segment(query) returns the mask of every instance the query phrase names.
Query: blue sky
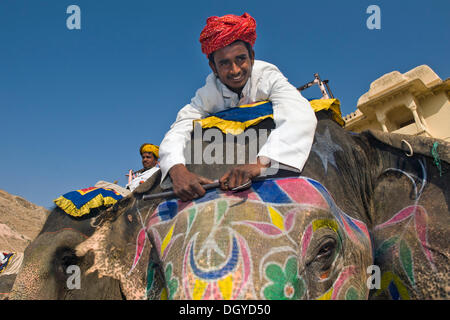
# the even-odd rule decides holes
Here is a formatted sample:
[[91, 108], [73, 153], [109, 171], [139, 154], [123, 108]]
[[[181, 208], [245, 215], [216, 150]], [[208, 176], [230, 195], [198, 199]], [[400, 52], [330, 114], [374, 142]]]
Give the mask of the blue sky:
[[[323, 79], [329, 79], [333, 94], [340, 99], [344, 115], [354, 111], [358, 98], [368, 90], [371, 82], [386, 73], [397, 70], [403, 73], [419, 65], [428, 64], [443, 80], [450, 76], [450, 2], [446, 0], [414, 1], [351, 0], [347, 1], [281, 1], [228, 1], [70, 0], [0, 0], [0, 188], [46, 207], [52, 207], [52, 200], [69, 191], [92, 186], [99, 180], [118, 181], [122, 185], [127, 184], [125, 175], [130, 168], [139, 169], [141, 165], [138, 147], [145, 142], [159, 144], [181, 107], [189, 102], [210, 71], [205, 57], [201, 52], [198, 38], [208, 16], [249, 13], [256, 19], [258, 36], [255, 46], [256, 58], [270, 62], [278, 66], [292, 84], [298, 87], [310, 81], [317, 71]], [[70, 30], [66, 27], [67, 7], [73, 4], [81, 8], [81, 30]], [[381, 8], [381, 30], [370, 30], [366, 27], [367, 7], [373, 4]], [[309, 99], [321, 94], [314, 88], [303, 93]]]

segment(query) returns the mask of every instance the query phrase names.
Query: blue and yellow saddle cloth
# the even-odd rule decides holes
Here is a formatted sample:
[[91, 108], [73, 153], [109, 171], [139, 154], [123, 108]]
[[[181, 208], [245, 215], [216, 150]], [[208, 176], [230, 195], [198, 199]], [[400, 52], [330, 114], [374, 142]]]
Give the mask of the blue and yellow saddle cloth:
[[68, 214], [72, 216], [79, 217], [89, 213], [91, 209], [98, 208], [98, 207], [112, 205], [122, 198], [122, 195], [111, 189], [91, 187], [69, 192], [54, 200], [55, 204]]
[[[220, 129], [223, 133], [236, 135], [240, 134], [248, 128], [257, 124], [267, 118], [273, 118], [273, 112], [272, 103], [269, 101], [263, 101], [254, 104], [244, 105], [237, 107], [224, 110], [206, 118], [194, 120], [194, 124], [199, 122], [204, 129], [214, 127]], [[338, 99], [318, 99], [310, 101], [311, 106], [315, 112], [323, 110], [330, 110], [332, 114], [332, 118], [340, 125], [344, 125], [340, 109], [340, 103]]]

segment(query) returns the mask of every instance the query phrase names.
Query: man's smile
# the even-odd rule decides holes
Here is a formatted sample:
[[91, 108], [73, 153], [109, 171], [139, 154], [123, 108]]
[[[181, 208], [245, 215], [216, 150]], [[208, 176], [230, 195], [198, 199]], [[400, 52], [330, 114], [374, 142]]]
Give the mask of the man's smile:
[[228, 77], [229, 79], [236, 82], [240, 81], [245, 77], [243, 76], [245, 75], [241, 74], [237, 76], [232, 76]]
[[239, 75], [233, 76], [227, 76], [228, 84], [235, 87], [240, 87], [244, 85], [243, 82], [245, 81], [246, 83], [247, 79], [246, 74], [243, 72], [242, 71]]

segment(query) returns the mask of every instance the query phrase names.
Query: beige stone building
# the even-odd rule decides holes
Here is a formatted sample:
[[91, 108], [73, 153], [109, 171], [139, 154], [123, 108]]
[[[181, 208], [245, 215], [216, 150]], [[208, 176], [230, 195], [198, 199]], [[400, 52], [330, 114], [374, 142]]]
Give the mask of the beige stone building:
[[345, 129], [356, 132], [360, 132], [367, 129], [374, 129], [397, 133], [426, 136], [450, 141], [450, 79], [442, 80], [428, 65], [421, 65], [403, 74], [397, 71], [386, 74], [371, 83], [369, 91], [359, 98], [356, 111], [344, 117]]

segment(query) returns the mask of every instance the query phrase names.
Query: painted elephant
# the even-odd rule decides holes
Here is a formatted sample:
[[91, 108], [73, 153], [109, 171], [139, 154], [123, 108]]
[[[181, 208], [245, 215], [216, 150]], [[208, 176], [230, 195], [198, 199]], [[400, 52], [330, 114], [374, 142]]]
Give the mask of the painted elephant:
[[[444, 299], [449, 298], [449, 189], [450, 149], [447, 143], [426, 138], [369, 132], [355, 134], [344, 130], [332, 120], [327, 110], [316, 113], [319, 120], [312, 151], [301, 175], [281, 169], [274, 175], [253, 183], [251, 188], [237, 193], [223, 192], [217, 189], [209, 190], [205, 196], [192, 202], [182, 202], [175, 199], [144, 201], [142, 195], [161, 192], [160, 174], [155, 175], [112, 208], [94, 213], [81, 221], [68, 217], [57, 209], [53, 211], [39, 236], [26, 250], [23, 267], [16, 280], [10, 298], [14, 299], [65, 298], [134, 299]], [[257, 126], [257, 135], [245, 139], [245, 152], [237, 150], [239, 143], [231, 142], [235, 148], [234, 161], [243, 153], [249, 154], [250, 146], [264, 137], [258, 133], [273, 128], [273, 121], [267, 118]], [[212, 165], [191, 164], [189, 169], [212, 179], [218, 179], [232, 164]], [[80, 289], [68, 289], [66, 269], [70, 265], [77, 265], [82, 273]], [[203, 139], [202, 151], [208, 150], [216, 156], [222, 152]], [[414, 152], [412, 156], [405, 155], [408, 142]], [[227, 150], [230, 139], [224, 138], [223, 151]]]

